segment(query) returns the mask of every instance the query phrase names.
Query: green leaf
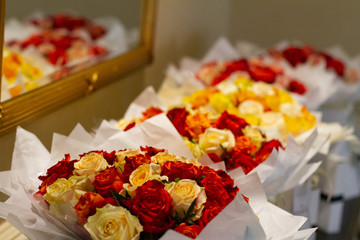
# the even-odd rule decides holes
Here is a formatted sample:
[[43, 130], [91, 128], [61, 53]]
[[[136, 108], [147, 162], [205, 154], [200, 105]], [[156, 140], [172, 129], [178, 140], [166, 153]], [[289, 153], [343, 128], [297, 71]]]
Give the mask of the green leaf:
[[175, 177], [174, 182], [178, 182], [180, 179], [181, 178], [176, 178]]
[[172, 115], [168, 115], [168, 117], [171, 121], [173, 118], [173, 116]]
[[196, 197], [194, 200], [187, 211], [184, 218], [186, 219], [191, 217], [191, 215], [190, 217], [191, 213], [193, 213], [197, 199]]
[[118, 205], [119, 207], [120, 205], [120, 203], [118, 199], [118, 195], [122, 197], [121, 195], [113, 191], [111, 191], [111, 193], [113, 197], [116, 201]]
[[204, 175], [200, 176], [200, 177], [196, 179], [196, 182], [199, 184], [202, 180], [203, 179], [207, 176]]
[[160, 181], [165, 184], [167, 184], [172, 183], [170, 182], [166, 180], [165, 180]]

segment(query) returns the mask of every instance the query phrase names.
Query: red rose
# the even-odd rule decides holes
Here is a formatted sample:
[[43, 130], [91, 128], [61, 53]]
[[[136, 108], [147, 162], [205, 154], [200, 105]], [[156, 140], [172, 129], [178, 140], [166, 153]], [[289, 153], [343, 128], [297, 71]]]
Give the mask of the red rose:
[[135, 127], [136, 123], [134, 122], [133, 122], [129, 124], [125, 127], [124, 131], [126, 131], [134, 127]]
[[286, 60], [294, 67], [301, 63], [305, 63], [306, 62], [309, 55], [308, 55], [309, 53], [303, 49], [295, 47], [288, 47], [283, 51], [283, 55]]
[[99, 25], [91, 24], [87, 24], [86, 27], [87, 30], [91, 36], [92, 40], [95, 40], [102, 36], [106, 33], [106, 29], [103, 27]]
[[232, 199], [224, 187], [217, 181], [207, 176], [205, 176], [201, 181], [200, 185], [205, 187], [206, 197], [207, 195], [207, 201], [211, 202], [217, 205], [224, 206], [225, 206], [232, 201]]
[[103, 47], [98, 45], [94, 45], [96, 46], [92, 46], [90, 47], [88, 52], [90, 56], [94, 56], [105, 55], [107, 52], [106, 48]]
[[249, 125], [245, 120], [236, 116], [237, 115], [230, 114], [226, 111], [222, 113], [222, 114], [218, 119], [216, 123], [216, 127], [219, 129], [227, 129], [231, 131], [235, 136], [239, 136], [243, 135], [242, 129]]
[[168, 161], [161, 167], [161, 171], [162, 175], [168, 176], [170, 182], [177, 178], [182, 179], [190, 179], [195, 180], [198, 178], [199, 174], [199, 168], [196, 166], [190, 163]]
[[229, 170], [241, 167], [246, 175], [248, 173], [253, 169], [259, 164], [251, 155], [245, 154], [239, 151], [231, 151], [233, 152], [229, 153], [230, 157], [225, 161], [226, 169]]
[[166, 115], [170, 120], [179, 133], [183, 136], [189, 136], [189, 135], [186, 130], [186, 117], [190, 114], [184, 109], [186, 108], [174, 108], [170, 110], [169, 110]]
[[280, 148], [284, 149], [281, 143], [277, 140], [270, 140], [272, 141], [264, 142], [263, 141], [262, 146], [260, 150], [255, 154], [255, 158], [258, 163], [261, 163], [265, 161], [269, 156], [275, 147], [276, 150], [278, 150], [280, 146]]
[[21, 43], [21, 47], [24, 48], [28, 47], [30, 45], [38, 46], [44, 42], [45, 41], [45, 37], [42, 35], [33, 35], [28, 38], [28, 39]]
[[301, 83], [295, 80], [291, 80], [289, 84], [288, 89], [290, 92], [294, 92], [300, 95], [303, 95], [306, 91], [306, 86]]
[[207, 153], [211, 160], [215, 163], [217, 163], [223, 161], [222, 158], [215, 153]]
[[202, 231], [203, 227], [200, 227], [202, 226], [196, 224], [190, 225], [188, 225], [184, 223], [182, 223], [174, 229], [175, 231], [187, 236], [193, 239], [195, 239], [199, 234]]
[[74, 160], [70, 161], [70, 155], [66, 154], [64, 158], [55, 165], [48, 169], [45, 176], [41, 176], [37, 178], [39, 178], [39, 180], [43, 181], [40, 187], [39, 186], [39, 191], [43, 196], [46, 192], [46, 187], [51, 185], [53, 183], [59, 178], [64, 178], [68, 179], [69, 177], [73, 176], [74, 164], [77, 160]]
[[87, 218], [90, 216], [94, 215], [96, 212], [96, 208], [100, 208], [104, 207], [107, 203], [117, 206], [117, 201], [113, 198], [104, 198], [100, 195], [96, 193], [90, 192], [88, 192], [83, 195], [80, 198], [78, 202], [75, 206], [74, 208], [76, 213], [77, 213], [78, 219], [81, 224], [85, 224], [87, 222]]
[[249, 66], [247, 60], [245, 59], [242, 59], [238, 60], [226, 63], [225, 70], [223, 71], [215, 77], [214, 78], [211, 83], [211, 86], [214, 86], [218, 84], [228, 78], [233, 72], [240, 71], [246, 71], [246, 73], [249, 69]]
[[321, 55], [325, 58], [326, 62], [326, 68], [329, 69], [333, 69], [337, 75], [341, 77], [343, 76], [345, 71], [345, 67], [343, 63], [340, 60], [333, 57], [325, 53], [318, 53]]
[[67, 58], [65, 50], [61, 49], [57, 49], [53, 51], [48, 55], [48, 61], [54, 65], [65, 65], [67, 62]]
[[200, 226], [204, 227], [214, 218], [226, 207], [224, 206], [216, 205], [212, 205], [210, 206], [209, 204], [205, 204], [205, 206], [202, 212], [202, 214], [199, 220], [198, 221]]
[[160, 152], [165, 152], [165, 149], [160, 149], [148, 146], [144, 147], [140, 146], [142, 147], [140, 147], [141, 151], [144, 151], [146, 156], [149, 158], [150, 158]]
[[54, 45], [56, 49], [57, 49], [65, 51], [71, 46], [71, 43], [73, 39], [67, 36], [62, 36], [62, 37], [54, 39], [53, 39], [49, 42]]
[[247, 60], [245, 59], [235, 60], [237, 61], [228, 62], [226, 65], [226, 70], [224, 70], [230, 72], [241, 71], [248, 71], [249, 69], [249, 65]]
[[252, 80], [257, 81], [261, 81], [269, 84], [275, 82], [276, 78], [276, 73], [269, 68], [268, 67], [264, 67], [252, 65], [250, 68], [249, 73]]
[[92, 183], [98, 193], [104, 197], [110, 197], [112, 196], [111, 191], [118, 193], [123, 189], [123, 182], [120, 177], [115, 167], [111, 167], [99, 172], [95, 177], [95, 179]]
[[173, 226], [175, 222], [171, 217], [173, 208], [172, 203], [172, 199], [168, 192], [164, 189], [164, 185], [160, 182], [155, 180], [151, 180], [136, 189], [134, 198], [129, 200], [123, 200], [123, 203], [129, 208], [131, 212], [139, 217], [140, 223], [142, 224], [145, 233], [161, 234]]
[[151, 107], [147, 108], [144, 112], [142, 112], [143, 117], [139, 120], [142, 122], [145, 121], [145, 120], [162, 113], [164, 112], [159, 108], [157, 107]]
[[199, 174], [200, 178], [201, 176], [205, 176], [214, 180], [215, 181], [216, 181], [226, 190], [229, 195], [231, 199], [231, 200], [235, 198], [236, 195], [239, 190], [238, 187], [234, 187], [234, 182], [233, 180], [225, 171], [219, 170], [216, 171], [206, 166], [201, 166], [200, 169], [201, 169], [201, 173]]

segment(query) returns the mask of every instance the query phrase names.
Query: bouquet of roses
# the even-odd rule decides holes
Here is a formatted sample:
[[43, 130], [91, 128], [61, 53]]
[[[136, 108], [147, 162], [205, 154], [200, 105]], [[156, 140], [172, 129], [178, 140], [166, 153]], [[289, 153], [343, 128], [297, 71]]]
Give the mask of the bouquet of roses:
[[[227, 170], [240, 168], [247, 174], [254, 171], [258, 173], [265, 186], [266, 192], [271, 195], [287, 190], [298, 184], [298, 180], [291, 179], [290, 175], [303, 171], [301, 176], [309, 176], [309, 172], [314, 172], [320, 163], [306, 164], [320, 148], [326, 139], [318, 138], [318, 143], [313, 142], [317, 138], [314, 134], [306, 140], [304, 146], [297, 145], [291, 136], [288, 140], [289, 134], [283, 119], [281, 123], [276, 119], [272, 122], [279, 123], [279, 126], [271, 122], [269, 118], [273, 114], [282, 118], [282, 113], [270, 113], [267, 119], [269, 124], [267, 132], [257, 123], [260, 121], [255, 113], [262, 114], [256, 104], [253, 114], [239, 115], [238, 109], [227, 96], [223, 95], [218, 89], [210, 88], [196, 91], [193, 95], [184, 99], [184, 105], [164, 110], [159, 102], [153, 89], [148, 88], [131, 104], [124, 118], [117, 123], [117, 127], [124, 131], [129, 131], [134, 127], [144, 123], [155, 116], [165, 114], [181, 136], [195, 157], [203, 162], [208, 162], [207, 156], [215, 163], [224, 163]], [[302, 127], [309, 126], [310, 122], [303, 121]], [[295, 157], [293, 151], [301, 153]], [[285, 134], [280, 135], [279, 127]], [[277, 189], [269, 186], [280, 185]], [[251, 105], [243, 109], [251, 110]], [[284, 92], [287, 96], [291, 99], [290, 95]], [[305, 114], [312, 115], [304, 110]], [[302, 169], [305, 165], [307, 170]], [[284, 135], [286, 139], [282, 139]]]
[[270, 65], [266, 64], [262, 59], [258, 58], [253, 58], [247, 59], [242, 57], [241, 59], [229, 61], [219, 62], [213, 62], [205, 63], [199, 71], [195, 74], [196, 78], [203, 82], [207, 86], [215, 86], [221, 82], [226, 80], [231, 77], [243, 77], [257, 81], [273, 84], [287, 90], [292, 93], [303, 95], [306, 93], [306, 86], [296, 79], [288, 76], [284, 74], [284, 70], [280, 67], [274, 64]]
[[312, 109], [316, 109], [321, 105], [326, 103], [347, 104], [354, 101], [359, 98], [358, 93], [360, 85], [360, 77], [359, 73], [360, 65], [358, 58], [351, 58], [339, 47], [334, 47], [330, 48], [326, 51], [317, 50], [313, 46], [293, 41], [294, 42], [282, 41], [274, 47], [267, 50], [262, 49], [254, 44], [240, 41], [237, 45], [237, 49], [240, 55], [256, 54], [251, 57], [259, 57], [269, 64], [274, 64], [283, 68], [286, 74], [295, 77], [301, 78], [307, 87], [319, 89], [317, 95], [312, 95], [310, 100], [305, 98], [298, 99]]
[[33, 65], [28, 61], [18, 54], [9, 50], [7, 47], [4, 47], [3, 52], [3, 64], [2, 73], [3, 85], [1, 97], [2, 95], [2, 101], [8, 100], [6, 99], [20, 95], [23, 92], [29, 91], [37, 87], [36, 79], [40, 78], [43, 74], [41, 70], [37, 67]]
[[[110, 57], [125, 52], [128, 47], [128, 40], [126, 37], [125, 29], [117, 19], [109, 17], [92, 20], [72, 14], [64, 13], [60, 13], [48, 16], [41, 13], [36, 13], [27, 20], [22, 22], [15, 19], [10, 19], [5, 26], [5, 35], [4, 42], [6, 47], [12, 51], [22, 56], [26, 61], [31, 62], [44, 74], [41, 75], [37, 74], [35, 80], [43, 76], [49, 78], [47, 81], [56, 80], [66, 76], [73, 72], [80, 70], [89, 65], [96, 63], [99, 58]], [[17, 71], [15, 75], [16, 77], [19, 73], [24, 75], [23, 71]]]
[[211, 220], [234, 199], [239, 189], [234, 186], [234, 182], [225, 172], [220, 170], [216, 171], [206, 166], [201, 166], [196, 161], [177, 156], [164, 150], [150, 147], [142, 147], [138, 150], [130, 149], [116, 152], [94, 151], [81, 155], [79, 159], [71, 160], [69, 155], [55, 165], [48, 169], [46, 175], [38, 177], [42, 182], [38, 192], [49, 205], [50, 211], [56, 214], [64, 215], [64, 210], [66, 204], [73, 208], [77, 215], [79, 223], [83, 225], [93, 239], [133, 239], [138, 237], [141, 233], [159, 236], [171, 228], [194, 239], [207, 224]]
[[[78, 125], [68, 137], [55, 134], [51, 153], [49, 153], [34, 135], [18, 127], [12, 166], [12, 170], [0, 174], [1, 183], [0, 189], [11, 197], [4, 203], [0, 203], [0, 215], [31, 239], [82, 239], [97, 235], [101, 238], [110, 234], [117, 239], [136, 239], [139, 235], [150, 236], [144, 232], [152, 232], [151, 238], [171, 227], [182, 234], [169, 229], [161, 239], [188, 239], [184, 234], [193, 236], [201, 231], [197, 239], [218, 239], [220, 235], [230, 239], [307, 239], [315, 229], [298, 231], [299, 227], [307, 220], [302, 217], [295, 217], [267, 202], [266, 197], [256, 174], [244, 176], [236, 170], [227, 175], [218, 164], [213, 166], [216, 170], [200, 165], [195, 161], [187, 159], [190, 155], [185, 145], [174, 129], [169, 128], [161, 115], [147, 120], [141, 125], [126, 132], [117, 132], [104, 122], [95, 135], [91, 135]], [[70, 155], [66, 155], [60, 162], [56, 163], [65, 150], [72, 155], [83, 152], [78, 159], [71, 160]], [[182, 152], [183, 157], [160, 149], [163, 145], [168, 145], [172, 152]], [[119, 147], [130, 149], [117, 152], [110, 150]], [[154, 147], [137, 148], [150, 142]], [[85, 151], [93, 148], [105, 149], [101, 151]], [[37, 177], [45, 168], [49, 168], [46, 172]], [[249, 196], [249, 204], [242, 196]]]

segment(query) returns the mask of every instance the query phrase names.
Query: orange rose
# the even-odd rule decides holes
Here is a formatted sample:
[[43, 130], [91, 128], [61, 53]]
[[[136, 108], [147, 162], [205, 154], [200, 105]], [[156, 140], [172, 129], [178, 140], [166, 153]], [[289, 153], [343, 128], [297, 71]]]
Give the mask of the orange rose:
[[187, 132], [191, 135], [192, 138], [198, 139], [198, 136], [203, 133], [204, 133], [207, 128], [212, 127], [213, 124], [212, 123], [209, 119], [207, 115], [208, 114], [203, 114], [198, 112], [194, 114], [190, 114], [186, 117], [185, 124]]
[[190, 225], [188, 225], [184, 223], [182, 223], [174, 229], [176, 231], [193, 239], [195, 239], [199, 234], [202, 231], [203, 227], [200, 227], [202, 226], [196, 224]]

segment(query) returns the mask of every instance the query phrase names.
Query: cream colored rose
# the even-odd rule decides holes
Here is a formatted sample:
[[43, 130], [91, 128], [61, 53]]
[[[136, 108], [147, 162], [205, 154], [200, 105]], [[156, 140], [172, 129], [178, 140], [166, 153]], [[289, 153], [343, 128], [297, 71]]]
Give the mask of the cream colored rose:
[[285, 122], [282, 114], [278, 112], [264, 112], [260, 117], [261, 121], [260, 122], [260, 126], [268, 127], [269, 126], [285, 126]]
[[301, 117], [302, 115], [302, 111], [301, 113], [302, 107], [298, 102], [294, 102], [292, 103], [285, 103], [280, 105], [279, 110], [282, 113], [287, 115], [291, 117]]
[[280, 140], [282, 143], [286, 142], [288, 135], [288, 133], [286, 129], [286, 125], [283, 116], [283, 114], [278, 112], [266, 112], [261, 115], [260, 128], [265, 134], [267, 138], [268, 141], [274, 139]]
[[260, 149], [261, 146], [263, 141], [265, 141], [265, 139], [262, 135], [259, 129], [250, 125], [247, 125], [243, 130], [244, 135], [250, 138], [252, 143], [257, 146], [257, 149]]
[[157, 164], [152, 163], [150, 164], [143, 164], [133, 171], [129, 177], [129, 181], [132, 186], [136, 186], [136, 187], [140, 186], [146, 182], [150, 180], [160, 180], [158, 181], [164, 180], [168, 180], [167, 176], [160, 176], [161, 172], [161, 166]]
[[102, 155], [92, 152], [83, 156], [79, 161], [74, 164], [74, 174], [77, 175], [90, 175], [105, 169], [109, 166], [106, 160]]
[[233, 93], [238, 91], [238, 89], [237, 85], [233, 82], [228, 80], [229, 81], [223, 81], [220, 83], [216, 85], [216, 88], [220, 90], [221, 92], [222, 93], [226, 95], [229, 94]]
[[181, 218], [184, 217], [189, 208], [195, 199], [196, 199], [194, 210], [195, 216], [190, 219], [195, 220], [201, 218], [201, 213], [203, 209], [207, 198], [205, 192], [205, 188], [198, 185], [195, 180], [186, 179], [182, 179], [177, 182], [173, 182], [165, 185], [165, 188], [169, 193], [173, 200], [172, 205], [173, 203], [174, 209], [174, 214]]
[[126, 197], [127, 193], [132, 199], [134, 198], [136, 194], [135, 191], [137, 188], [137, 186], [133, 186], [129, 183], [124, 183], [123, 185], [123, 189], [121, 190], [119, 194], [125, 197]]
[[240, 104], [238, 108], [239, 108], [239, 113], [242, 115], [249, 115], [258, 116], [264, 112], [264, 108], [263, 108], [262, 104], [257, 101], [251, 100], [246, 100]]
[[80, 176], [71, 176], [68, 180], [72, 185], [72, 190], [73, 188], [76, 196], [76, 199], [78, 199], [84, 194], [87, 192], [91, 192], [94, 190], [94, 186], [92, 185], [92, 181], [86, 176], [88, 175], [84, 175]]
[[165, 162], [170, 161], [175, 161], [179, 160], [179, 157], [177, 155], [171, 154], [166, 151], [164, 152], [160, 152], [155, 155], [151, 157], [151, 161], [152, 163], [156, 163], [162, 166]]
[[52, 184], [46, 188], [46, 193], [44, 197], [49, 203], [54, 202], [62, 202], [71, 201], [75, 199], [75, 194], [72, 188], [71, 187], [73, 186], [72, 182], [64, 178], [59, 178]]
[[122, 207], [116, 207], [108, 204], [101, 208], [97, 208], [95, 215], [89, 217], [87, 222], [84, 226], [94, 240], [136, 240], [140, 238], [140, 234], [143, 230], [138, 218], [132, 215], [129, 211]]
[[261, 82], [256, 82], [247, 90], [249, 90], [255, 93], [256, 95], [261, 97], [265, 95], [274, 95], [275, 93], [275, 92], [272, 86], [268, 84]]
[[234, 148], [235, 144], [235, 138], [233, 134], [230, 130], [222, 130], [214, 128], [207, 128], [204, 133], [199, 136], [199, 144], [201, 148], [205, 150], [206, 153], [214, 153], [218, 155], [219, 157], [223, 152], [222, 147], [227, 149], [225, 150], [230, 151]]
[[125, 129], [129, 124], [134, 123], [135, 123], [135, 126], [139, 124], [140, 122], [138, 118], [132, 117], [134, 118], [128, 119], [124, 118], [119, 120], [117, 124], [116, 123], [116, 127], [120, 129], [121, 130], [125, 130]]

